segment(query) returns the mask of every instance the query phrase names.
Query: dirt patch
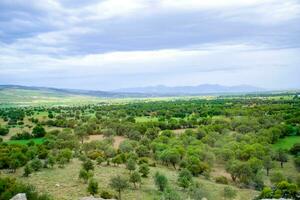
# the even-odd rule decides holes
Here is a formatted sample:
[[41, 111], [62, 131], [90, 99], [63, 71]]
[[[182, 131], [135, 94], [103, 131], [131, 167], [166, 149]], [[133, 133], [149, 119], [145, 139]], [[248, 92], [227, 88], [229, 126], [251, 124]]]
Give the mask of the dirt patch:
[[228, 173], [226, 171], [223, 167], [219, 165], [215, 165], [212, 170], [211, 172], [211, 176], [214, 177], [224, 176], [225, 177], [230, 181], [231, 181], [231, 175]]
[[[98, 141], [96, 140], [100, 141], [105, 139], [106, 138], [102, 135], [90, 135], [88, 139], [85, 140], [85, 142]], [[114, 141], [113, 146], [114, 148], [118, 148], [121, 142], [125, 140], [126, 138], [123, 136], [115, 136], [113, 137]]]
[[171, 130], [177, 135], [184, 133], [186, 130], [193, 130], [194, 131], [198, 129], [194, 128], [191, 128], [189, 129], [179, 129]]

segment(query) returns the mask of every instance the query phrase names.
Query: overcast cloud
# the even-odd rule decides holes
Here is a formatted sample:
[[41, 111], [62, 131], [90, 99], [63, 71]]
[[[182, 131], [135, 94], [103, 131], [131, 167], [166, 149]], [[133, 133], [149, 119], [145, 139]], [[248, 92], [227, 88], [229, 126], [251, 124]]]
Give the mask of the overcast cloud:
[[212, 0], [208, 1], [192, 0], [92, 0], [88, 1], [76, 0], [0, 0], [0, 84], [15, 84], [64, 88], [93, 89], [109, 90], [119, 88], [164, 84], [172, 86], [181, 85], [194, 85], [208, 83], [230, 85], [247, 84], [272, 89], [300, 88], [300, 0]]

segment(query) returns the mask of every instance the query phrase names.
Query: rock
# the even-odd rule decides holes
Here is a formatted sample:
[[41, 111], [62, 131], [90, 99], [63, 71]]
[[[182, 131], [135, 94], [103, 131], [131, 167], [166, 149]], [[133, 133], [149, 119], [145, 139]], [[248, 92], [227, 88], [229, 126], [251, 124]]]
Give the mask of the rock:
[[12, 198], [9, 200], [27, 200], [26, 195], [25, 193], [20, 193], [16, 195]]

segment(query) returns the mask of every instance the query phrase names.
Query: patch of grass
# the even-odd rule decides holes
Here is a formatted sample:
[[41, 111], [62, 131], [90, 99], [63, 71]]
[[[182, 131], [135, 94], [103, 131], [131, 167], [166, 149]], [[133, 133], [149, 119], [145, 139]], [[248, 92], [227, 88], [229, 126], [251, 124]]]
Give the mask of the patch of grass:
[[158, 120], [158, 118], [157, 117], [153, 117], [144, 116], [140, 117], [135, 117], [136, 122], [157, 122]]
[[[22, 176], [23, 172], [23, 169], [18, 169], [16, 174], [13, 175], [23, 181], [34, 185], [41, 192], [47, 192], [53, 195], [54, 199], [67, 200], [79, 199], [79, 197], [90, 196], [87, 192], [87, 184], [84, 184], [78, 177], [81, 166], [81, 162], [74, 158], [70, 163], [65, 166], [65, 168], [43, 169], [42, 171], [34, 173], [28, 178]], [[186, 192], [177, 186], [178, 171], [158, 165], [157, 167], [151, 167], [148, 178], [142, 178], [142, 183], [141, 188], [135, 190], [131, 183], [130, 187], [122, 193], [122, 199], [127, 200], [131, 199], [132, 200], [143, 199], [147, 200], [160, 199], [161, 197], [154, 184], [153, 177], [157, 170], [166, 175], [171, 186], [181, 195], [182, 199], [188, 199]], [[128, 178], [130, 173], [122, 164], [118, 167], [104, 165], [102, 166], [96, 166], [94, 172], [94, 179], [98, 182], [100, 191], [105, 190], [109, 191], [114, 194], [118, 194], [110, 188], [109, 184], [111, 176], [121, 175]], [[225, 186], [221, 184], [217, 184], [213, 181], [204, 179], [203, 177], [196, 177], [195, 180], [202, 184], [201, 188], [210, 194], [210, 199], [222, 199], [222, 192]], [[258, 192], [250, 189], [241, 189], [233, 186], [238, 193], [236, 200], [253, 199], [254, 196], [258, 194]]]
[[284, 149], [289, 150], [294, 144], [299, 143], [300, 143], [300, 136], [288, 136], [284, 138], [279, 140], [278, 142], [273, 145], [273, 148], [276, 149]]
[[35, 139], [23, 140], [10, 140], [5, 143], [10, 144], [26, 144], [30, 142], [31, 141], [32, 141], [36, 144], [40, 144], [44, 143], [46, 139], [44, 138], [33, 138]]

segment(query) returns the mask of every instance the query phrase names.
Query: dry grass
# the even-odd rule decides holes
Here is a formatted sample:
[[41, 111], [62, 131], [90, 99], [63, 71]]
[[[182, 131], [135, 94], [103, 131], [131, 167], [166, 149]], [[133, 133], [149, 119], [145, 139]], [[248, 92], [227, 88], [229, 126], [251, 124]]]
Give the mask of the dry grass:
[[[35, 173], [27, 178], [21, 176], [23, 172], [20, 168], [15, 175], [24, 182], [27, 182], [37, 187], [38, 191], [47, 192], [52, 195], [56, 200], [76, 200], [84, 196], [89, 196], [86, 190], [88, 186], [78, 179], [79, 171], [81, 167], [81, 162], [74, 158], [73, 161], [64, 168], [44, 169], [40, 172]], [[123, 200], [150, 200], [160, 196], [153, 181], [153, 177], [156, 171], [159, 171], [166, 175], [171, 186], [180, 193], [183, 199], [187, 199], [186, 193], [180, 188], [176, 184], [178, 172], [171, 168], [167, 168], [162, 166], [158, 166], [154, 168], [151, 168], [149, 178], [142, 178], [142, 185], [140, 189], [135, 189], [132, 185], [122, 194]], [[129, 177], [129, 171], [123, 166], [116, 167], [112, 166], [97, 166], [94, 171], [94, 177], [99, 184], [100, 191], [107, 190], [115, 194], [117, 193], [109, 187], [109, 181], [112, 176], [119, 175]], [[222, 199], [222, 192], [225, 185], [215, 183], [215, 182], [200, 177], [195, 179], [202, 185], [201, 188], [210, 194], [209, 200]], [[258, 192], [252, 190], [235, 188], [238, 192], [236, 200], [252, 199]]]
[[[105, 139], [106, 138], [102, 135], [90, 135], [88, 139], [85, 140], [85, 142], [98, 141], [96, 140], [100, 141]], [[123, 136], [115, 136], [113, 137], [114, 141], [113, 146], [114, 148], [118, 148], [121, 142], [125, 140], [126, 138]]]

